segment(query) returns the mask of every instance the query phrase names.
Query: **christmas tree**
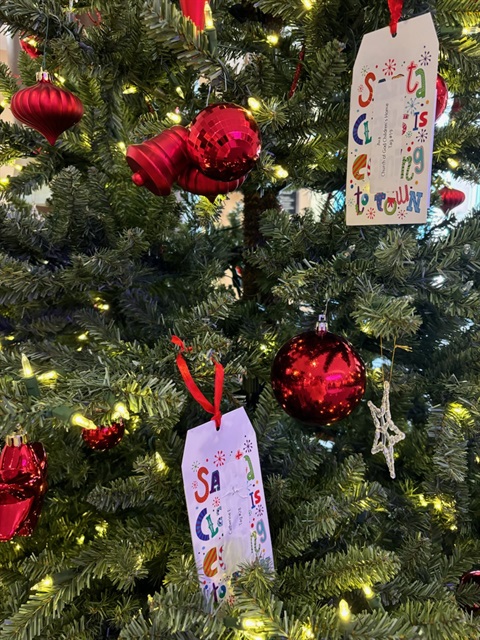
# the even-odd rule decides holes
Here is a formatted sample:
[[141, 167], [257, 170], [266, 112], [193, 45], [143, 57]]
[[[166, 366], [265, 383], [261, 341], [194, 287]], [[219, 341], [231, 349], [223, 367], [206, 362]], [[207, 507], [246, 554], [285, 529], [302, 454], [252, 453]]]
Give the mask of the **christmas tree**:
[[[9, 640], [58, 639], [313, 639], [478, 640], [480, 592], [472, 572], [479, 567], [480, 443], [478, 433], [478, 344], [480, 224], [473, 210], [460, 221], [453, 212], [430, 217], [426, 225], [345, 227], [344, 214], [349, 100], [353, 66], [363, 35], [390, 23], [387, 0], [214, 1], [200, 29], [171, 0], [100, 0], [93, 4], [55, 0], [2, 0], [0, 23], [9, 35], [26, 39], [31, 49], [20, 54], [18, 79], [5, 64], [0, 67], [1, 108], [7, 108], [21, 87], [33, 87], [40, 67], [50, 72], [53, 85], [73, 93], [83, 103], [83, 116], [52, 145], [35, 128], [0, 121], [0, 165], [11, 165], [10, 177], [1, 180], [0, 226], [0, 436], [25, 430], [31, 442], [42, 442], [48, 454], [48, 488], [36, 530], [0, 543], [0, 638]], [[187, 431], [211, 418], [188, 393], [174, 361], [180, 349], [170, 342], [174, 334], [186, 342], [185, 358], [196, 382], [209, 400], [214, 397], [215, 373], [210, 356], [225, 367], [222, 414], [244, 406], [254, 426], [259, 448], [276, 571], [259, 562], [245, 565], [233, 581], [231, 597], [220, 605], [202, 594], [194, 562], [181, 467]], [[177, 125], [188, 125], [207, 104], [232, 103], [250, 110], [262, 133], [262, 153], [241, 188], [243, 202], [225, 220], [223, 195], [212, 202], [174, 186], [171, 195], [159, 196], [133, 182], [125, 151]], [[327, 311], [330, 332], [348, 339], [367, 366], [366, 396], [348, 416], [331, 426], [311, 427], [284, 413], [274, 396], [269, 375], [277, 351], [297, 333], [314, 329], [318, 314]], [[439, 71], [456, 100], [447, 124], [436, 128], [432, 203], [439, 205], [446, 171], [478, 181], [480, 12], [473, 0], [407, 1], [403, 7], [404, 19], [432, 11], [440, 43]], [[376, 413], [389, 382], [392, 421], [406, 437], [372, 455]], [[317, 209], [290, 214], [279, 205], [279, 194], [285, 189], [306, 188], [324, 195]], [[97, 451], [87, 439], [98, 425], [117, 430], [107, 451]], [[50, 198], [39, 213], [27, 196], [48, 185]], [[57, 127], [56, 119], [45, 113], [41, 124]], [[382, 450], [397, 473], [392, 480]], [[0, 500], [7, 500], [2, 477]], [[21, 171], [12, 167], [27, 158]]]

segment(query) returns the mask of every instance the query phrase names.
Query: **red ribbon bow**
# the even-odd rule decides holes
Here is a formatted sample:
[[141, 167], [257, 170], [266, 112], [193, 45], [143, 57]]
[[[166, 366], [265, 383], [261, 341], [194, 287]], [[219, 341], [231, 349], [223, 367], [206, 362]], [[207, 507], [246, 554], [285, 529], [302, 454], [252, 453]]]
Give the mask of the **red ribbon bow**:
[[394, 38], [397, 34], [397, 26], [402, 13], [403, 7], [403, 0], [388, 0], [388, 4], [391, 18], [390, 21], [390, 28], [391, 34]]
[[187, 348], [182, 340], [178, 337], [174, 335], [171, 340], [172, 343], [180, 347], [180, 351], [176, 356], [176, 362], [180, 373], [188, 390], [196, 401], [208, 412], [212, 414], [216, 425], [217, 430], [220, 428], [222, 415], [220, 409], [223, 390], [224, 376], [224, 367], [212, 357], [215, 369], [214, 405], [207, 399], [194, 381], [187, 364], [182, 354], [186, 350], [191, 350], [191, 347]]

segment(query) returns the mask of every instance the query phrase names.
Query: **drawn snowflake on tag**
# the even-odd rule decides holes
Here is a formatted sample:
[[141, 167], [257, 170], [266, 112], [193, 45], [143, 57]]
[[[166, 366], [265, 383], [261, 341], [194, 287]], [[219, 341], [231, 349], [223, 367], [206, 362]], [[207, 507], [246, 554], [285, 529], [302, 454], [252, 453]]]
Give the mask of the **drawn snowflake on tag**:
[[243, 454], [241, 450], [237, 450], [236, 454], [235, 455], [236, 460], [240, 460], [242, 458]]
[[212, 504], [214, 508], [218, 508], [220, 505], [220, 498], [216, 497], [215, 497], [212, 502]]
[[368, 72], [369, 68], [368, 65], [364, 65], [361, 70], [361, 74], [365, 77]]
[[224, 452], [220, 450], [215, 454], [214, 459], [214, 463], [216, 467], [224, 466], [226, 459], [225, 453]]
[[428, 134], [426, 131], [422, 130], [420, 131], [419, 131], [416, 137], [417, 141], [421, 143], [425, 143], [426, 142], [428, 138]]
[[388, 59], [383, 69], [383, 73], [387, 76], [393, 76], [396, 70], [396, 61], [393, 59]]
[[375, 209], [372, 207], [370, 207], [367, 211], [366, 215], [368, 219], [374, 219], [375, 217]]
[[197, 481], [193, 481], [192, 484], [192, 489], [197, 489], [198, 487], [198, 483]]
[[262, 517], [264, 513], [264, 509], [262, 504], [259, 504], [257, 508], [257, 515], [260, 517]]
[[244, 444], [244, 446], [243, 448], [246, 453], [251, 453], [251, 452], [253, 448], [252, 442], [248, 439], [247, 439]]
[[415, 114], [416, 111], [418, 111], [418, 101], [417, 99], [412, 97], [408, 100], [406, 104], [406, 111], [412, 115]]
[[397, 214], [398, 216], [398, 218], [403, 219], [407, 216], [407, 214], [406, 210], [400, 209], [399, 209]]
[[357, 90], [359, 94], [363, 93], [364, 87], [364, 85], [362, 84], [360, 84]]
[[423, 51], [425, 52], [420, 56], [419, 64], [422, 66], [428, 66], [432, 60], [431, 52], [427, 51]]
[[199, 467], [200, 467], [200, 463], [198, 461], [194, 461], [192, 464], [192, 471], [194, 472], [198, 471]]

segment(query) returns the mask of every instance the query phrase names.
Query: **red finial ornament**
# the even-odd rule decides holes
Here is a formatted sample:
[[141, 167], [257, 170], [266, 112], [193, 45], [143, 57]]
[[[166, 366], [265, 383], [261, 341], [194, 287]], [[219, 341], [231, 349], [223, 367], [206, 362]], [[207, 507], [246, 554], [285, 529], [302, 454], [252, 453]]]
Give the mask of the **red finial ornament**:
[[35, 85], [18, 91], [11, 100], [11, 109], [13, 114], [19, 121], [36, 130], [44, 136], [50, 144], [54, 145], [58, 137], [65, 131], [80, 121], [84, 111], [82, 101], [69, 91], [52, 84], [48, 72], [42, 71], [37, 74], [38, 81]]
[[439, 192], [440, 196], [442, 200], [440, 207], [445, 213], [447, 213], [464, 202], [465, 200], [465, 193], [460, 190], [451, 188], [444, 186]]
[[197, 28], [201, 31], [205, 28], [205, 8], [206, 0], [180, 0], [180, 5], [183, 15], [191, 20], [195, 24]]
[[435, 117], [435, 121], [437, 121], [445, 111], [448, 101], [448, 89], [445, 81], [440, 74], [437, 74], [436, 85], [436, 100]]
[[22, 37], [19, 42], [22, 49], [30, 58], [35, 59], [40, 58], [41, 54], [38, 47], [38, 42], [34, 38], [30, 37]]
[[82, 438], [87, 446], [92, 449], [98, 451], [104, 451], [114, 447], [122, 440], [125, 430], [124, 422], [120, 420], [119, 422], [114, 422], [109, 426], [101, 426], [96, 429], [82, 429]]

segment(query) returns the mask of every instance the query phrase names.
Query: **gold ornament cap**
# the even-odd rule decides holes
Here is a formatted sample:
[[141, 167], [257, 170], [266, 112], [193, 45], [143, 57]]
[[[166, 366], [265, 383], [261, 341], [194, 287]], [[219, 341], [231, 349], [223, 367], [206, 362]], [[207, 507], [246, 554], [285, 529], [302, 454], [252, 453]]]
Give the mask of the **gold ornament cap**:
[[28, 441], [27, 435], [24, 433], [20, 434], [13, 434], [7, 435], [6, 440], [7, 447], [8, 446], [21, 447], [22, 445], [27, 443]]
[[50, 82], [50, 75], [48, 71], [42, 69], [36, 73], [36, 78], [37, 82]]

